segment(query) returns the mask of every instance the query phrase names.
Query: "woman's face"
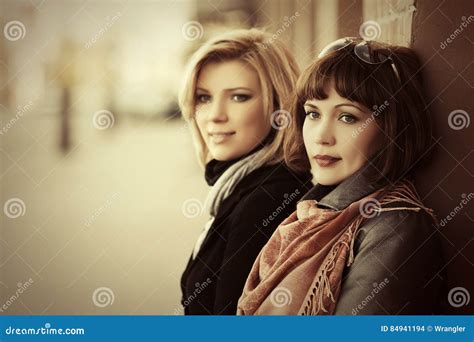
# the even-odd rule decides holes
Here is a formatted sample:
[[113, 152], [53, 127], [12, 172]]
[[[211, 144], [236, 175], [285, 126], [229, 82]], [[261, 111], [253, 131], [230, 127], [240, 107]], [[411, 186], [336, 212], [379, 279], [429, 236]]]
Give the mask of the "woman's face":
[[246, 63], [236, 60], [231, 61], [215, 62], [205, 65], [198, 76], [196, 91], [196, 119], [199, 130], [210, 152], [212, 158], [223, 161], [235, 159], [248, 153], [264, 140], [271, 130], [271, 122], [264, 113], [260, 82], [256, 71]]
[[383, 133], [376, 123], [375, 119], [370, 110], [360, 104], [341, 97], [336, 91], [332, 84], [327, 91], [328, 98], [321, 100], [314, 99], [306, 101], [304, 106], [306, 115], [303, 127], [303, 137], [311, 168], [314, 184], [318, 183], [324, 185], [337, 185], [357, 171], [381, 148]]

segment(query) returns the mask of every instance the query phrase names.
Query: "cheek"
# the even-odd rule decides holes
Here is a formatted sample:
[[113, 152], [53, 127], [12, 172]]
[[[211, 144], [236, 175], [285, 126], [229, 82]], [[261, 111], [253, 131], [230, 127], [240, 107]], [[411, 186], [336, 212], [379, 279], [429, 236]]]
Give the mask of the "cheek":
[[236, 121], [246, 132], [256, 134], [254, 133], [259, 133], [263, 134], [269, 131], [271, 126], [269, 119], [264, 115], [262, 105], [258, 104], [253, 104], [240, 109], [238, 114], [234, 116]]
[[310, 128], [307, 120], [304, 120], [303, 126], [302, 129], [303, 142], [304, 142], [306, 148], [308, 147], [311, 140]]
[[359, 162], [365, 162], [369, 159], [381, 148], [382, 138], [382, 133], [376, 124], [373, 122], [355, 138], [348, 142], [347, 146], [352, 147], [349, 155], [352, 155], [352, 158], [357, 160]]
[[204, 112], [204, 108], [200, 107], [196, 107], [195, 114], [195, 121], [197, 125], [200, 132], [202, 132], [205, 128], [205, 122], [206, 117]]

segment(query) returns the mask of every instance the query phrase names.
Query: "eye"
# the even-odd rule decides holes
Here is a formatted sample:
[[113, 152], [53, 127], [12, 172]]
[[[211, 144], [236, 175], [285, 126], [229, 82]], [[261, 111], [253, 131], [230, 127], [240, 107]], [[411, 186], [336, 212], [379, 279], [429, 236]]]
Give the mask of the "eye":
[[314, 120], [319, 118], [320, 116], [321, 115], [317, 112], [306, 112], [306, 117], [310, 119], [310, 120]]
[[350, 124], [356, 123], [359, 120], [353, 115], [348, 113], [344, 113], [339, 117], [339, 121], [340, 120], [345, 123]]
[[201, 94], [196, 96], [196, 99], [198, 103], [206, 103], [210, 102], [211, 97], [208, 95]]
[[233, 95], [232, 96], [232, 100], [238, 102], [244, 102], [250, 99], [251, 97], [250, 95], [242, 94], [235, 94]]

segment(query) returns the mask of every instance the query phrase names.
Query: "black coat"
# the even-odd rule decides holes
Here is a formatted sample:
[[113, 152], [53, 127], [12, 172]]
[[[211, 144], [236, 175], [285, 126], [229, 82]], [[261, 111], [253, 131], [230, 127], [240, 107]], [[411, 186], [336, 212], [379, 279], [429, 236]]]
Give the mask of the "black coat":
[[[296, 174], [288, 169], [285, 165], [280, 163], [276, 165], [262, 167], [252, 172], [240, 181], [233, 192], [221, 205], [213, 223], [195, 259], [190, 258], [181, 280], [181, 287], [183, 296], [181, 302], [187, 315], [236, 315], [237, 302], [241, 295], [246, 279], [257, 256], [279, 224], [295, 210], [297, 201], [312, 187], [310, 174]], [[231, 164], [220, 162], [221, 166], [217, 176], [221, 174]], [[218, 177], [209, 176], [206, 168], [206, 179], [215, 181]]]

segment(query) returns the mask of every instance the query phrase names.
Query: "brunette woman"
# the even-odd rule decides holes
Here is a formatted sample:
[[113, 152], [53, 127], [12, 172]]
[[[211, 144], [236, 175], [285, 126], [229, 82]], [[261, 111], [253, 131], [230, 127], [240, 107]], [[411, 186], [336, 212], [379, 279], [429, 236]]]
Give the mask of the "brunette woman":
[[413, 185], [412, 172], [432, 146], [430, 120], [422, 93], [421, 65], [413, 50], [409, 48], [370, 42], [355, 38], [343, 38], [326, 47], [315, 62], [306, 69], [298, 81], [292, 129], [285, 142], [285, 157], [288, 164], [296, 171], [311, 169], [314, 186], [297, 205], [297, 210], [280, 225], [259, 255], [251, 271], [238, 306], [238, 314], [287, 314], [291, 315], [340, 314], [349, 315], [364, 314], [430, 314], [434, 312], [440, 285], [438, 273], [442, 268], [441, 251], [436, 236], [436, 222], [432, 211], [423, 204]]

